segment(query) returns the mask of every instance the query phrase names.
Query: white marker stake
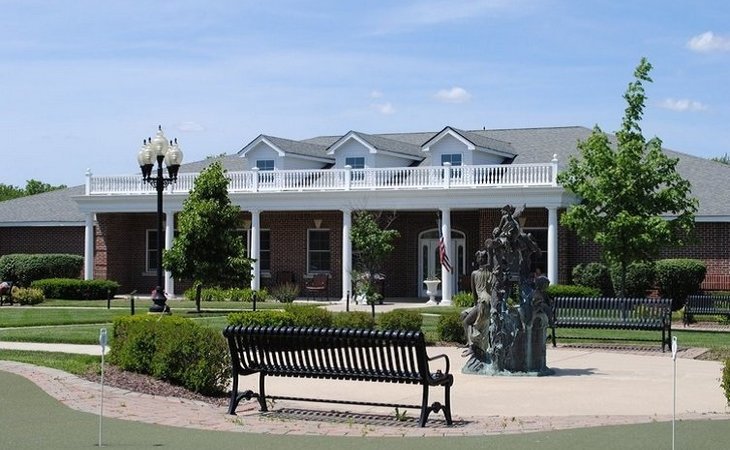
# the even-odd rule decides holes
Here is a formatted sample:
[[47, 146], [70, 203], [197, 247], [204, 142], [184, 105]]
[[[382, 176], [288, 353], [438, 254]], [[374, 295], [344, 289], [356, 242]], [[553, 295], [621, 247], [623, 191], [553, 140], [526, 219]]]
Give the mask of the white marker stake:
[[675, 450], [675, 431], [676, 409], [676, 356], [678, 348], [677, 342], [677, 338], [675, 335], [672, 339], [672, 348], [673, 370], [673, 410], [672, 433], [672, 449]]
[[104, 364], [105, 348], [107, 344], [107, 332], [106, 328], [100, 328], [99, 342], [101, 346], [101, 387], [100, 406], [99, 429], [99, 439], [98, 446], [101, 447], [103, 446], [102, 441], [102, 429], [103, 409], [104, 387]]

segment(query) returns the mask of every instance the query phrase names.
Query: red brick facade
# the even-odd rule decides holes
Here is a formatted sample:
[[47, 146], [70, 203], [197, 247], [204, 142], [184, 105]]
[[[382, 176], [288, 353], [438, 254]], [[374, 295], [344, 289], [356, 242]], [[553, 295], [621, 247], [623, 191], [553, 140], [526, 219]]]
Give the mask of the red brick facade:
[[[115, 213], [111, 214], [97, 214], [98, 225], [95, 229], [95, 255], [94, 278], [111, 279], [121, 283], [120, 294], [136, 290], [141, 293], [149, 293], [156, 283], [155, 272], [145, 272], [146, 230], [156, 229], [156, 213]], [[322, 220], [318, 227], [330, 230], [330, 245], [331, 271], [330, 294], [333, 298], [339, 298], [342, 291], [341, 267], [342, 231], [342, 213], [335, 211], [319, 212], [262, 212], [260, 219], [261, 229], [269, 230], [271, 239], [271, 276], [280, 271], [289, 271], [295, 274], [298, 283], [302, 283], [307, 269], [307, 230], [315, 228], [315, 220]], [[419, 234], [438, 227], [436, 211], [426, 212], [398, 212], [392, 226], [400, 232], [395, 249], [386, 263], [384, 271], [386, 276], [385, 295], [391, 297], [414, 297], [419, 292], [418, 253]], [[84, 227], [0, 227], [0, 255], [14, 253], [61, 253], [84, 254]], [[696, 223], [696, 242], [680, 249], [672, 249], [662, 252], [660, 258], [696, 258], [704, 261], [708, 270], [708, 279], [715, 280], [714, 289], [730, 289], [730, 223]], [[498, 209], [466, 211], [451, 211], [451, 229], [464, 233], [466, 248], [466, 273], [470, 273], [473, 255], [499, 222], [500, 214]], [[559, 277], [561, 283], [570, 283], [570, 270], [577, 264], [600, 260], [600, 248], [592, 243], [581, 242], [574, 233], [558, 227]], [[523, 214], [526, 228], [547, 228], [547, 210], [543, 208], [529, 208]], [[180, 295], [188, 285], [176, 280], [175, 287], [176, 294]], [[243, 213], [243, 219], [250, 219], [249, 213]]]
[[41, 227], [0, 227], [0, 255], [19, 253], [62, 253], [84, 255], [84, 226], [67, 226], [61, 227], [43, 226]]

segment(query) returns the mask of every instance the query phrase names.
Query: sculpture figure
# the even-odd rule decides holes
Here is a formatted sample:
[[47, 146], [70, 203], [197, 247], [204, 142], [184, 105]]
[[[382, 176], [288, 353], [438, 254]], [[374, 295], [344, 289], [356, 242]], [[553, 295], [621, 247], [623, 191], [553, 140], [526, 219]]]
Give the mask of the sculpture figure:
[[[461, 316], [467, 340], [468, 350], [463, 353], [470, 358], [462, 371], [469, 373], [534, 372], [541, 374], [551, 373], [545, 365], [545, 347], [547, 327], [552, 320], [552, 310], [546, 289], [550, 282], [545, 276], [531, 278], [532, 262], [542, 251], [533, 236], [522, 232], [518, 219], [526, 207], [517, 209], [507, 204], [501, 210], [502, 215], [498, 226], [493, 229], [492, 237], [484, 241], [484, 247], [475, 254], [479, 269], [472, 272], [471, 285], [475, 306], [462, 312]], [[510, 299], [516, 289], [519, 298]]]
[[489, 327], [490, 312], [492, 300], [493, 280], [493, 275], [489, 267], [489, 252], [486, 250], [480, 250], [476, 252], [475, 257], [478, 267], [471, 275], [471, 283], [472, 297], [474, 300], [474, 306], [463, 311], [460, 316], [463, 324], [468, 347], [469, 351], [479, 355], [482, 357], [487, 354], [489, 342], [487, 331]]

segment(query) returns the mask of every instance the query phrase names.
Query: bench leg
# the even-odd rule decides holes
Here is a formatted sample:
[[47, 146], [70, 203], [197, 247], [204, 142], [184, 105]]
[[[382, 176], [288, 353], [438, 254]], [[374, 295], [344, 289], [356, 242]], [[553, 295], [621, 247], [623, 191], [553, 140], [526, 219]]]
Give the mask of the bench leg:
[[235, 410], [242, 397], [243, 396], [238, 394], [238, 375], [234, 373], [233, 378], [233, 382], [230, 401], [229, 403], [228, 414], [231, 415], [236, 415]]
[[444, 414], [447, 425], [452, 425], [453, 423], [451, 414], [450, 401], [450, 390], [451, 384], [444, 386], [445, 390], [445, 397]]
[[429, 390], [429, 386], [424, 383], [423, 388], [421, 411], [419, 422], [419, 427], [425, 427], [426, 422], [431, 409], [428, 404]]
[[258, 399], [260, 406], [260, 411], [267, 412], [268, 410], [266, 403], [265, 386], [265, 374], [260, 372], [259, 387], [259, 394]]
[[556, 339], [555, 328], [554, 326], [551, 328], [552, 342], [553, 347], [556, 347]]

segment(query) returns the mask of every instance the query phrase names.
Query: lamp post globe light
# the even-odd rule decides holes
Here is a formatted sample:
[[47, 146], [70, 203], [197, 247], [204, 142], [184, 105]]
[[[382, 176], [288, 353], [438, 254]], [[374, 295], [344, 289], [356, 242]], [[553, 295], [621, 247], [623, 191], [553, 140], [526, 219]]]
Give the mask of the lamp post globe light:
[[[177, 180], [178, 169], [182, 161], [183, 156], [176, 139], [168, 141], [163, 133], [160, 125], [154, 138], [145, 139], [137, 157], [143, 179], [155, 188], [157, 197], [157, 283], [155, 288], [152, 292], [153, 305], [149, 308], [149, 312], [161, 313], [170, 311], [164, 291], [162, 259], [163, 249], [163, 192], [166, 187]], [[154, 161], [158, 162], [156, 175], [152, 175]], [[163, 162], [169, 172], [166, 178], [163, 173]]]

